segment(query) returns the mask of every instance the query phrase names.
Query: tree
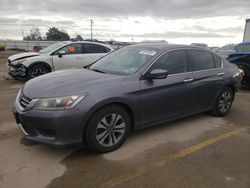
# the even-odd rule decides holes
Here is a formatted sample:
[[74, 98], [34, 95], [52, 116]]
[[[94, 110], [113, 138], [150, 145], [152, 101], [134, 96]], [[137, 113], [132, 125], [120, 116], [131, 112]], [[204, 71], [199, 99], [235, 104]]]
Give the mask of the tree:
[[33, 26], [30, 30], [30, 34], [26, 36], [23, 37], [23, 40], [33, 41], [37, 41], [42, 40], [41, 34], [39, 28], [35, 26]]
[[51, 27], [53, 28], [50, 28], [46, 34], [46, 40], [53, 41], [61, 41], [70, 40], [70, 38], [68, 34], [66, 33], [68, 32], [62, 31], [61, 32], [58, 28], [54, 27]]
[[75, 39], [78, 41], [83, 41], [83, 39], [81, 35], [77, 35]]
[[81, 35], [78, 35], [74, 38], [69, 39], [72, 41], [83, 41], [83, 39]]

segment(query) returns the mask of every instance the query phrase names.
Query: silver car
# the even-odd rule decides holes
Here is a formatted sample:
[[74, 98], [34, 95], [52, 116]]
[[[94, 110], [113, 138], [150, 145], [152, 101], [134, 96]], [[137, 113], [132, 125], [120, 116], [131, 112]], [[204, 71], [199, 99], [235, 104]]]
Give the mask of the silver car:
[[52, 45], [42, 50], [38, 53], [36, 52], [32, 52], [22, 53], [10, 56], [8, 59], [7, 65], [9, 66], [9, 70], [8, 74], [15, 79], [19, 79], [26, 78], [30, 79], [50, 72], [63, 69], [74, 68], [81, 68], [90, 64], [96, 61], [106, 54], [114, 50], [112, 47], [106, 44], [102, 43], [90, 42], [86, 41], [76, 42], [66, 41], [64, 42], [60, 42]]

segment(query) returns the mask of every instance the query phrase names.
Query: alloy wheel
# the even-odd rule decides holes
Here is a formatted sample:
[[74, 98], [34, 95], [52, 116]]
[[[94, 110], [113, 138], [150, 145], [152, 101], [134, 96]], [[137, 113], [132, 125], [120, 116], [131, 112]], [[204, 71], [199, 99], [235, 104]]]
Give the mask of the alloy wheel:
[[39, 68], [35, 69], [31, 74], [32, 79], [33, 78], [47, 73], [48, 72], [44, 69]]
[[102, 118], [100, 122], [98, 124], [96, 130], [96, 139], [98, 143], [102, 146], [107, 147], [111, 147], [115, 145], [121, 140], [125, 133], [126, 125], [124, 118], [119, 114], [115, 113], [111, 113], [113, 114], [109, 114]]
[[220, 98], [219, 103], [219, 110], [223, 113], [227, 112], [230, 108], [232, 103], [232, 96], [231, 92], [227, 91], [223, 92]]

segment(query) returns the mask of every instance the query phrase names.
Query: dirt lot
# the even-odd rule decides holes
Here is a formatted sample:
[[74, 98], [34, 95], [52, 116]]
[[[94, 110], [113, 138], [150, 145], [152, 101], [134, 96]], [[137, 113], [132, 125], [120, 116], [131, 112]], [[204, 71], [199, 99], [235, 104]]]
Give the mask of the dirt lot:
[[250, 188], [250, 89], [246, 88], [240, 91], [237, 95], [231, 112], [225, 118], [216, 118], [206, 113], [197, 115], [163, 125], [146, 129], [132, 133], [125, 144], [118, 150], [108, 154], [101, 155], [97, 155], [90, 152], [85, 148], [58, 148], [36, 143], [30, 142], [24, 139], [12, 116], [11, 107], [17, 93], [23, 82], [11, 80], [7, 80], [3, 78], [7, 70], [5, 64], [7, 56], [14, 52], [0, 52], [0, 149], [0, 188], [6, 188], [21, 187], [19, 188], [60, 187], [137, 187], [195, 187], [199, 188], [203, 187], [214, 188], [229, 187], [246, 188]]

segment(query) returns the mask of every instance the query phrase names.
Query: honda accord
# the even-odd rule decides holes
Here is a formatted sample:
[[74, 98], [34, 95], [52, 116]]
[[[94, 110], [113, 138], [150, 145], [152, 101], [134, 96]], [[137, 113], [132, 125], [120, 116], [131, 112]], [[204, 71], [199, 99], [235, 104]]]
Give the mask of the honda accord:
[[129, 132], [137, 129], [162, 123], [187, 116], [208, 111], [217, 116], [223, 116], [227, 114], [232, 106], [233, 100], [241, 79], [238, 67], [229, 63], [214, 52], [204, 48], [192, 46], [160, 43], [137, 44], [125, 47], [106, 56], [84, 69], [72, 70], [65, 70], [47, 74], [28, 81], [18, 93], [13, 109], [16, 121], [27, 139], [54, 145], [60, 145], [84, 143], [93, 151], [100, 153], [110, 152], [120, 147], [125, 141]]

